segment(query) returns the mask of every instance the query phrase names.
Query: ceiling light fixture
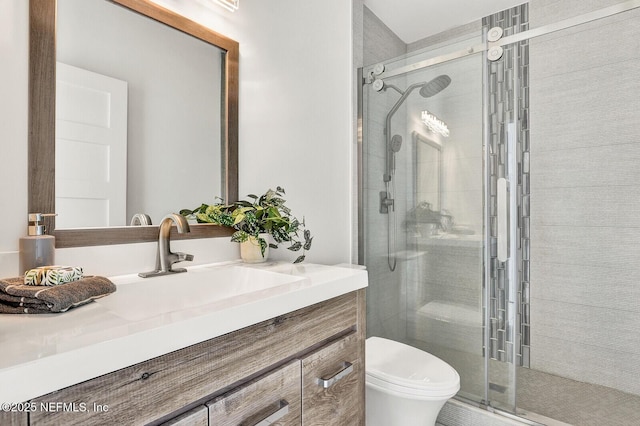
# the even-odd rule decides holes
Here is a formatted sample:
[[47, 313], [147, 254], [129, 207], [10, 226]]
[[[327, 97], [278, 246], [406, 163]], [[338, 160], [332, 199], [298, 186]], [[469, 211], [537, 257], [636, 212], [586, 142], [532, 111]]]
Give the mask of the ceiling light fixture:
[[239, 8], [239, 0], [213, 0], [217, 3], [226, 9], [232, 12], [233, 12]]
[[423, 122], [432, 132], [437, 133], [445, 137], [449, 137], [450, 133], [449, 129], [446, 123], [433, 114], [426, 110], [421, 112], [421, 118]]

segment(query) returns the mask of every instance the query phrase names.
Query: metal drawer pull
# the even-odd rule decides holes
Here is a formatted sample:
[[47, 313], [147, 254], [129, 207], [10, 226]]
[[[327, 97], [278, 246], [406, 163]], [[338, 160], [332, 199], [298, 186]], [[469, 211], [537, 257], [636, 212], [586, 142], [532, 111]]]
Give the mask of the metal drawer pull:
[[344, 362], [344, 368], [333, 376], [329, 378], [322, 378], [318, 379], [318, 384], [322, 385], [322, 387], [326, 389], [328, 388], [346, 376], [350, 374], [353, 370], [353, 365], [348, 362]]
[[289, 403], [284, 399], [279, 401], [279, 406], [278, 410], [271, 414], [254, 425], [255, 426], [268, 426], [279, 420], [283, 417], [289, 413]]

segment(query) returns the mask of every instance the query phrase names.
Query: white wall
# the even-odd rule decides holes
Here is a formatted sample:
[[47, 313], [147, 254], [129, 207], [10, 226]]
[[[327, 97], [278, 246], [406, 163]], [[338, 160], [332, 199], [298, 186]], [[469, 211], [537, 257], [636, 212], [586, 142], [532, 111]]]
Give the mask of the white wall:
[[[240, 42], [240, 161], [239, 180], [241, 196], [280, 185], [286, 189], [290, 206], [297, 215], [303, 216], [316, 239], [306, 261], [321, 263], [349, 262], [351, 254], [352, 210], [351, 198], [352, 154], [352, 63], [351, 2], [336, 0], [317, 2], [286, 0], [243, 0], [240, 11], [231, 13], [200, 0], [190, 4], [176, 0], [157, 1]], [[26, 230], [27, 87], [28, 9], [26, 0], [1, 0], [0, 5], [0, 52], [2, 96], [0, 103], [4, 117], [10, 117], [0, 129], [0, 168], [2, 209], [0, 225], [0, 276], [17, 273], [17, 240]], [[127, 245], [109, 248], [82, 250], [86, 254], [95, 252], [101, 274], [131, 272], [113, 264], [105, 265], [111, 253], [135, 250]], [[153, 244], [145, 245], [139, 268], [152, 266]], [[57, 259], [73, 260], [72, 250], [58, 250]], [[275, 258], [294, 257], [285, 250], [273, 251]], [[184, 242], [179, 249], [188, 251], [190, 243]]]
[[237, 36], [241, 46], [240, 194], [280, 185], [286, 189], [293, 211], [304, 215], [315, 238], [310, 260], [329, 263], [350, 260], [351, 206], [352, 74], [351, 2], [342, 0], [316, 1], [278, 0], [274, 1], [250, 0], [242, 2], [242, 14], [238, 16], [243, 33]]

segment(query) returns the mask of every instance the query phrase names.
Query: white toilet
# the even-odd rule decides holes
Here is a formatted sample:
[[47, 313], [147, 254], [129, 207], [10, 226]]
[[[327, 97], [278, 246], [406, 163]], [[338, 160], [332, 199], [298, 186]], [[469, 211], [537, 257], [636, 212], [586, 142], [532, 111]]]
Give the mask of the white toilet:
[[437, 357], [413, 347], [394, 341], [377, 337], [371, 337], [366, 340], [366, 426], [434, 426], [440, 410], [446, 402], [460, 390], [460, 377], [452, 367]]

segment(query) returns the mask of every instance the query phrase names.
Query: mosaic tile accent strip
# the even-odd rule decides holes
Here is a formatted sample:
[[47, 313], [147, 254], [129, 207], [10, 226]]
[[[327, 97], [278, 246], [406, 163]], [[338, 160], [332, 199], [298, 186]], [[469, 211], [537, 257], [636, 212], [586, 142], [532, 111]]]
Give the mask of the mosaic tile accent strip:
[[[530, 365], [530, 340], [529, 243], [529, 96], [529, 69], [529, 42], [526, 40], [505, 46], [502, 58], [494, 62], [487, 61], [489, 81], [489, 139], [490, 160], [487, 166], [490, 177], [489, 204], [491, 249], [490, 266], [489, 299], [485, 305], [490, 313], [490, 324], [484, 324], [483, 333], [489, 333], [489, 347], [483, 350], [493, 359], [527, 367]], [[517, 253], [505, 262], [499, 262], [495, 248], [497, 239], [497, 179], [508, 175], [507, 163], [507, 129], [510, 123], [515, 123], [517, 135], [516, 162], [515, 177], [517, 181]], [[504, 30], [504, 37], [528, 30], [528, 3], [483, 18], [483, 28], [489, 29], [498, 26]], [[507, 272], [511, 261], [515, 262], [519, 280], [514, 287], [509, 285]], [[511, 299], [517, 301], [515, 308], [507, 302]], [[515, 324], [507, 320], [515, 314]], [[517, 295], [510, 294], [515, 287]], [[510, 309], [517, 309], [514, 314]]]

